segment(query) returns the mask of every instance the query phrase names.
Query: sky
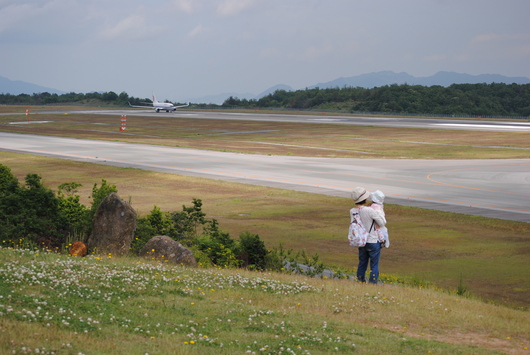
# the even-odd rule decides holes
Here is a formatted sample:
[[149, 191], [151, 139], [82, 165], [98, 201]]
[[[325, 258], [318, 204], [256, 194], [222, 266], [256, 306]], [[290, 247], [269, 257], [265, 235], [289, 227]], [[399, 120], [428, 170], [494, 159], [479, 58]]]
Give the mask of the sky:
[[451, 71], [470, 74], [498, 74], [515, 77], [530, 77], [530, 0], [195, 0], [0, 0], [0, 75], [12, 80], [20, 80], [68, 92], [112, 91], [142, 98], [150, 97], [154, 91], [158, 99], [184, 103], [187, 99], [230, 92], [258, 94], [277, 84], [289, 85], [295, 90], [340, 78], [382, 71], [406, 72], [417, 77], [431, 76], [440, 71]]

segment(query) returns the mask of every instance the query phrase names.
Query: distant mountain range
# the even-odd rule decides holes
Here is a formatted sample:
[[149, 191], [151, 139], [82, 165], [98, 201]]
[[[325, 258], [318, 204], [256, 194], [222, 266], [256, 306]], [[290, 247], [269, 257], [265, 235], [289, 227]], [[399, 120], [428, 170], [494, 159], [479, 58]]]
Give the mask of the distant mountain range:
[[[455, 84], [498, 83], [513, 84], [530, 84], [530, 79], [525, 77], [511, 77], [495, 74], [490, 74], [472, 75], [453, 72], [441, 71], [429, 77], [415, 77], [405, 72], [397, 73], [390, 71], [382, 71], [351, 77], [343, 77], [327, 82], [321, 83], [308, 87], [310, 89], [318, 87], [322, 89], [329, 88], [358, 87], [369, 88], [378, 87], [395, 84], [403, 84], [429, 86], [439, 85], [446, 87]], [[231, 96], [241, 99], [259, 99], [278, 90], [292, 91], [296, 90], [287, 85], [276, 85], [258, 94], [260, 95], [246, 94], [228, 93], [207, 97], [189, 99], [188, 101], [200, 103], [209, 103], [222, 104], [225, 100]], [[215, 101], [210, 99], [215, 98]]]
[[35, 93], [39, 93], [48, 92], [52, 94], [64, 94], [65, 92], [56, 89], [45, 87], [30, 83], [21, 81], [13, 81], [4, 77], [0, 76], [0, 94], [8, 94], [15, 95], [26, 94], [31, 95]]
[[486, 74], [476, 75], [464, 74], [453, 72], [441, 71], [431, 76], [425, 77], [415, 77], [405, 72], [397, 73], [390, 71], [382, 71], [346, 78], [342, 77], [328, 82], [317, 84], [309, 88], [329, 88], [356, 87], [371, 88], [394, 84], [403, 84], [429, 86], [428, 87], [436, 85], [447, 87], [453, 84], [500, 83], [513, 84], [530, 84], [530, 79], [525, 77], [508, 77], [496, 74]]
[[[530, 84], [530, 79], [525, 77], [511, 77], [495, 74], [490, 74], [472, 75], [453, 72], [441, 71], [431, 76], [425, 77], [415, 77], [405, 72], [397, 73], [390, 71], [381, 71], [352, 77], [342, 77], [328, 82], [320, 83], [307, 88], [314, 88], [318, 87], [322, 89], [329, 88], [357, 87], [370, 88], [396, 84], [403, 84], [429, 86], [438, 85], [446, 87], [453, 84], [482, 83]], [[205, 96], [185, 99], [184, 101], [196, 103], [205, 103], [222, 104], [225, 100], [231, 96], [241, 99], [259, 99], [278, 90], [292, 91], [296, 90], [287, 85], [280, 84], [272, 87], [257, 95], [250, 93], [224, 93], [216, 95]], [[45, 87], [21, 81], [13, 81], [0, 76], [0, 93], [8, 93], [14, 95], [46, 92], [60, 94], [66, 93], [59, 90]]]

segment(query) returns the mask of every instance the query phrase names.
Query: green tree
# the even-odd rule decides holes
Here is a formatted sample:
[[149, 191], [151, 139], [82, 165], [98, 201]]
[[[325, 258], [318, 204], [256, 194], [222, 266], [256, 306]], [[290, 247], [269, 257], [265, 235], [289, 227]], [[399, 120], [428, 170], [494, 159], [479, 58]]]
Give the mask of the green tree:
[[265, 246], [264, 242], [260, 239], [259, 235], [248, 232], [243, 232], [245, 233], [240, 234], [240, 246], [241, 250], [240, 257], [242, 259], [248, 263], [248, 267], [252, 269], [262, 270], [266, 268], [267, 264], [267, 259], [268, 251]]
[[128, 94], [125, 92], [121, 92], [118, 97], [116, 101], [116, 103], [120, 105], [124, 105], [128, 104], [129, 98]]
[[14, 175], [12, 173], [10, 168], [4, 165], [0, 164], [0, 199], [2, 195], [3, 194], [7, 192], [7, 191], [12, 190], [17, 187], [18, 187], [18, 181]]
[[21, 187], [13, 184], [9, 184], [9, 189], [5, 190], [0, 202], [0, 225], [2, 240], [10, 242], [15, 246], [44, 246], [50, 248], [58, 248], [65, 242], [67, 231], [67, 222], [59, 207], [59, 201], [51, 190], [43, 186], [40, 175], [35, 174], [27, 174], [25, 181], [25, 187]]
[[103, 101], [109, 102], [116, 101], [118, 98], [118, 96], [115, 92], [111, 91], [109, 92], [107, 92], [103, 93], [102, 98]]
[[185, 244], [190, 245], [194, 243], [194, 241], [199, 235], [198, 231], [200, 226], [204, 227], [207, 222], [205, 218], [205, 214], [202, 210], [202, 199], [192, 199], [193, 206], [187, 207], [183, 204], [181, 212], [175, 212], [170, 215], [174, 223], [176, 236], [173, 238], [178, 240]]
[[68, 233], [72, 236], [76, 236], [77, 238], [82, 240], [86, 234], [90, 224], [88, 207], [80, 203], [80, 196], [76, 194], [78, 188], [83, 185], [74, 182], [59, 184], [57, 196], [59, 201], [59, 208], [64, 217], [66, 218], [68, 226]]
[[172, 237], [174, 240], [176, 234], [174, 224], [170, 214], [166, 212], [162, 212], [159, 207], [155, 206], [148, 216], [137, 218], [137, 224], [134, 238], [130, 249], [137, 254], [145, 244], [153, 237], [157, 235], [164, 235]]
[[207, 256], [214, 265], [221, 267], [233, 267], [241, 265], [242, 262], [237, 257], [240, 251], [239, 244], [230, 237], [229, 233], [221, 231], [219, 228], [217, 220], [213, 219], [205, 229], [205, 234], [197, 239], [197, 243], [198, 249]]

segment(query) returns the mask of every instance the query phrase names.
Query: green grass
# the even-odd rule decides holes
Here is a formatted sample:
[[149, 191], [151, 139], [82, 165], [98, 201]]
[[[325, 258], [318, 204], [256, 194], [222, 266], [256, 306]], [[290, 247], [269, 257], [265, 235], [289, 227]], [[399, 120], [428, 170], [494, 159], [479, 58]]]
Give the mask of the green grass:
[[[113, 167], [13, 153], [0, 152], [0, 162], [10, 167], [20, 182], [29, 173], [40, 173], [45, 185], [53, 189], [62, 183], [74, 181], [83, 184], [79, 191], [83, 203], [88, 204], [92, 186], [104, 179], [109, 183], [117, 186], [120, 197], [130, 202], [140, 215], [147, 215], [156, 204], [163, 211], [180, 211], [183, 205], [190, 206], [193, 198], [201, 198], [207, 218], [217, 219], [221, 228], [237, 240], [240, 233], [248, 231], [259, 235], [269, 249], [279, 247], [280, 243], [287, 249], [304, 252], [308, 255], [318, 254], [320, 262], [352, 273], [357, 264], [356, 250], [348, 246], [346, 239], [348, 212], [351, 207], [350, 199], [220, 181], [138, 170]], [[530, 253], [530, 229], [527, 223], [508, 221], [392, 205], [386, 205], [386, 211], [391, 238], [391, 248], [383, 250], [380, 267], [384, 277], [390, 280], [412, 280], [416, 283], [429, 283], [436, 287], [452, 292], [457, 290], [461, 275], [472, 296], [514, 307], [528, 307], [530, 296], [530, 266], [527, 260]]]
[[[59, 255], [0, 249], [0, 353], [89, 354], [156, 354], [291, 353], [324, 354], [354, 352], [363, 354], [386, 353], [480, 354], [499, 353], [528, 354], [528, 303], [530, 296], [529, 264], [530, 238], [529, 224], [390, 205], [385, 206], [393, 245], [382, 252], [381, 269], [385, 286], [360, 285], [348, 280], [319, 280], [280, 274], [257, 274], [239, 270], [188, 270], [131, 258], [95, 258], [74, 259]], [[342, 271], [352, 272], [357, 262], [355, 250], [346, 245], [345, 222], [352, 201], [341, 198], [130, 169], [124, 169], [0, 151], [0, 163], [9, 166], [21, 182], [27, 173], [39, 173], [50, 189], [69, 181], [82, 182], [81, 199], [86, 205], [93, 185], [104, 179], [118, 187], [119, 195], [145, 216], [156, 204], [164, 211], [176, 211], [200, 197], [206, 217], [219, 219], [220, 227], [235, 238], [244, 230], [259, 234], [269, 248], [282, 245], [311, 255], [318, 253], [320, 260]], [[527, 150], [493, 149], [486, 145], [529, 147], [528, 134], [380, 129], [369, 127], [344, 128], [328, 125], [278, 125], [278, 133], [267, 135], [218, 135], [219, 130], [233, 128], [225, 122], [139, 118], [130, 121], [137, 136], [124, 138], [116, 132], [120, 122], [112, 116], [56, 115], [52, 124], [21, 127], [2, 125], [1, 130], [100, 139], [127, 140], [144, 143], [271, 154], [338, 156], [362, 156], [357, 150], [370, 153], [375, 144], [381, 148], [375, 157], [395, 157], [528, 158]], [[225, 279], [239, 275], [264, 288], [307, 284], [309, 289], [296, 293], [288, 291], [281, 295], [254, 288], [226, 286]], [[240, 130], [266, 129], [263, 123], [229, 122]], [[19, 119], [23, 116], [0, 116], [0, 124]], [[300, 147], [262, 144], [258, 142], [295, 143]], [[430, 141], [453, 145], [448, 147], [425, 145]], [[347, 150], [343, 152], [317, 150], [310, 147]], [[488, 304], [482, 300], [508, 305], [512, 308]], [[152, 133], [160, 138], [141, 137]], [[95, 123], [111, 124], [102, 128]]]
[[530, 328], [525, 312], [490, 305], [433, 290], [423, 290], [398, 286], [372, 286], [345, 280], [323, 280], [283, 274], [258, 273], [241, 270], [191, 269], [134, 258], [117, 258], [106, 256], [71, 257], [57, 254], [0, 248], [0, 353], [74, 354], [223, 354], [246, 353], [287, 354], [374, 353], [439, 354], [494, 354], [500, 352], [523, 352], [528, 347]]

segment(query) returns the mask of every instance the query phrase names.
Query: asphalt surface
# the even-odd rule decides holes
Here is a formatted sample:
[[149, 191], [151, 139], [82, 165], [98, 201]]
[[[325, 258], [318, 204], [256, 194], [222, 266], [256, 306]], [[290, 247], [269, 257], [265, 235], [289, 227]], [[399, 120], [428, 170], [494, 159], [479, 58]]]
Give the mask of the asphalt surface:
[[130, 167], [163, 172], [195, 176], [289, 189], [336, 196], [349, 197], [351, 189], [360, 185], [370, 190], [380, 189], [388, 196], [384, 202], [517, 221], [530, 222], [530, 159], [484, 160], [425, 160], [316, 158], [285, 156], [263, 156], [135, 144], [8, 133], [0, 132], [0, 150], [33, 154], [122, 167]]
[[222, 110], [208, 111], [199, 111], [179, 110], [169, 113], [162, 112], [157, 113], [150, 109], [125, 109], [123, 110], [75, 111], [76, 113], [107, 114], [134, 116], [175, 117], [197, 119], [235, 120], [304, 123], [321, 123], [343, 125], [364, 125], [385, 127], [441, 129], [516, 132], [530, 132], [530, 120], [526, 119], [508, 120], [473, 120], [442, 118], [423, 118], [384, 116], [377, 117], [373, 116], [355, 116], [335, 115], [327, 113], [317, 113], [312, 115], [292, 113], [293, 114], [278, 114], [249, 112], [227, 112]]

